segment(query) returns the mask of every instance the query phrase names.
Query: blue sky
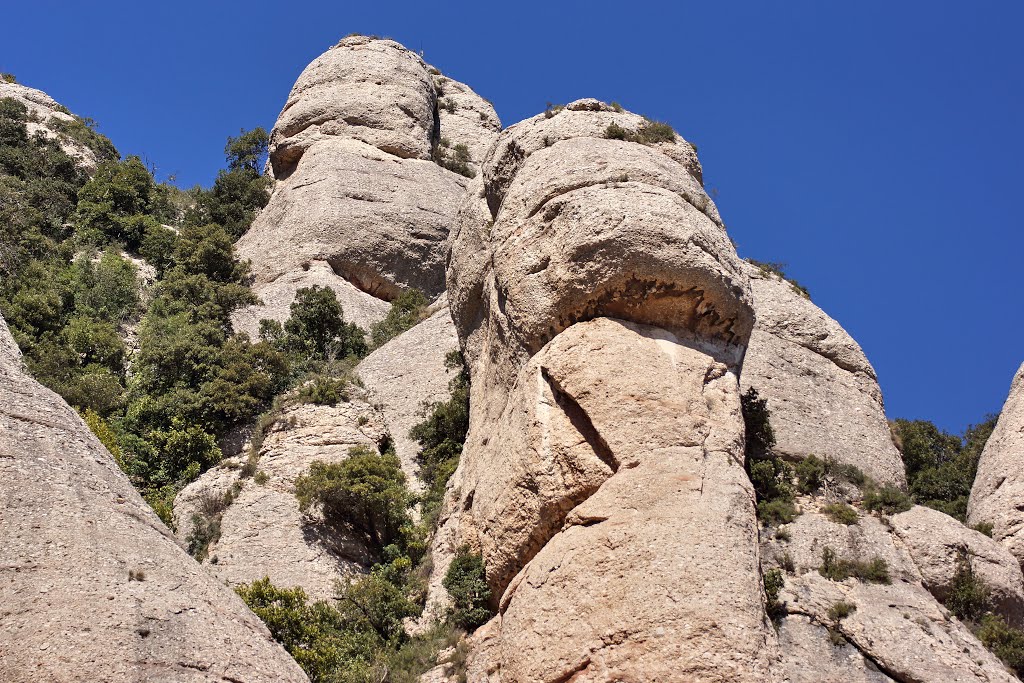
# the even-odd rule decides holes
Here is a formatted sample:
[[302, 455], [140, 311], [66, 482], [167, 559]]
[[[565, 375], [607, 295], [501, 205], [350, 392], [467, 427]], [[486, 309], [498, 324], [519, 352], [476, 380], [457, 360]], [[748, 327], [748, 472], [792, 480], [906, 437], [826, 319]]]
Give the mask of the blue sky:
[[305, 2], [72, 3], [38, 0], [5, 6], [0, 68], [49, 93], [77, 113], [94, 117], [122, 152], [146, 157], [162, 179], [173, 173], [180, 185], [209, 184], [223, 161], [224, 138], [243, 127], [272, 126], [294, 80], [308, 62], [348, 32], [392, 36], [493, 101], [505, 125], [539, 112], [546, 104], [592, 95], [668, 122], [699, 147], [706, 178], [742, 256], [788, 263], [787, 271], [811, 290], [814, 300], [857, 338], [878, 371], [890, 416], [925, 417], [952, 431], [1001, 408], [1014, 370], [1024, 359], [1024, 220], [1019, 205], [1024, 150], [1024, 3], [1014, 2], [657, 2]]

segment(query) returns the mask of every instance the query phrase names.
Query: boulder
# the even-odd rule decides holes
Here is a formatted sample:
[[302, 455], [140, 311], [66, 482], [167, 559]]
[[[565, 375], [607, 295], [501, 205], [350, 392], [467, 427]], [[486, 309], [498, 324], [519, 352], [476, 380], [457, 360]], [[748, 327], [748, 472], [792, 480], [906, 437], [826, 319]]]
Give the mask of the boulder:
[[1024, 626], [1024, 580], [1019, 563], [1011, 553], [996, 541], [975, 530], [970, 529], [946, 514], [923, 506], [916, 506], [909, 511], [893, 516], [891, 522], [894, 531], [920, 570], [925, 587], [940, 600], [946, 600], [953, 586], [961, 555], [968, 559], [974, 572], [989, 588], [994, 610], [1006, 618], [1009, 623], [1019, 628]]
[[5, 549], [0, 578], [0, 678], [13, 683], [45, 681], [306, 681], [304, 673], [235, 594], [188, 557], [77, 414], [60, 397], [23, 374], [7, 328], [0, 319], [0, 480], [0, 541]]
[[756, 319], [740, 377], [743, 392], [752, 387], [767, 401], [777, 442], [775, 451], [785, 458], [797, 461], [812, 455], [855, 466], [880, 483], [906, 488], [906, 478], [901, 456], [892, 441], [875, 372], [857, 343], [838, 323], [823, 312], [793, 285], [779, 276], [747, 263], [744, 268], [751, 282]]
[[968, 520], [970, 524], [989, 523], [993, 528], [992, 537], [1006, 547], [1020, 563], [1024, 563], [1024, 448], [1024, 364], [1015, 375], [997, 423], [983, 450], [968, 504]]
[[203, 566], [231, 587], [268, 576], [275, 585], [288, 588], [301, 586], [312, 599], [327, 599], [336, 595], [335, 583], [363, 570], [373, 561], [363, 544], [347, 531], [328, 524], [316, 510], [303, 515], [294, 493], [294, 479], [307, 472], [313, 461], [338, 462], [348, 457], [350, 448], [361, 445], [375, 450], [388, 433], [379, 415], [364, 399], [355, 396], [336, 405], [290, 404], [283, 408], [271, 426], [259, 450], [257, 477], [243, 477], [240, 459], [230, 459], [207, 472], [177, 495], [173, 508], [178, 536], [187, 543], [197, 524], [214, 522], [219, 528], [219, 537], [209, 544]]

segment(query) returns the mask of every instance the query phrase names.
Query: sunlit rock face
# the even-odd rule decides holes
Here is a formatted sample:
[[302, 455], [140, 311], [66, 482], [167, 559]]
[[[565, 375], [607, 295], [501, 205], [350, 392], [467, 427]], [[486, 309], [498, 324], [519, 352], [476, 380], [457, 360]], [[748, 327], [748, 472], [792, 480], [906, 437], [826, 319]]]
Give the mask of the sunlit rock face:
[[234, 318], [236, 328], [255, 335], [261, 318], [284, 320], [297, 289], [314, 285], [334, 288], [350, 321], [367, 327], [387, 314], [388, 302], [405, 288], [418, 288], [432, 298], [444, 291], [446, 241], [469, 179], [434, 162], [434, 157], [450, 154], [458, 144], [467, 146], [466, 173], [475, 174], [483, 157], [501, 128], [493, 107], [465, 85], [444, 77], [415, 54], [394, 41], [355, 36], [346, 38], [313, 61], [299, 76], [271, 134], [270, 162], [276, 182], [270, 202], [237, 245], [240, 258], [251, 260], [255, 291], [264, 304], [240, 311]]
[[452, 315], [471, 368], [471, 428], [460, 466], [452, 482], [434, 548], [433, 595], [441, 602], [440, 579], [455, 549], [465, 544], [482, 552], [499, 614], [476, 635], [469, 679], [511, 681], [619, 680], [765, 680], [775, 653], [775, 639], [764, 615], [752, 490], [743, 469], [743, 431], [737, 372], [753, 322], [747, 280], [712, 203], [701, 188], [699, 165], [690, 145], [680, 138], [649, 145], [604, 137], [611, 123], [636, 132], [646, 120], [589, 99], [515, 125], [501, 135], [461, 208], [447, 271]]

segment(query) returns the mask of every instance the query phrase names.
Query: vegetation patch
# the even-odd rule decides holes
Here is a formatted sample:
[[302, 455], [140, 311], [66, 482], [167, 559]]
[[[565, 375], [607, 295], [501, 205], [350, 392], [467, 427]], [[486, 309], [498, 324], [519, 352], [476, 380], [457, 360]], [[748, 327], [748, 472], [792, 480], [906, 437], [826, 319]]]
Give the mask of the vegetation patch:
[[375, 349], [380, 347], [392, 339], [411, 328], [426, 318], [429, 301], [426, 296], [419, 289], [411, 288], [403, 291], [391, 302], [391, 306], [384, 319], [372, 326], [370, 332], [371, 346]]
[[448, 618], [453, 625], [468, 631], [474, 630], [488, 621], [494, 613], [490, 606], [491, 592], [486, 580], [486, 572], [481, 554], [472, 552], [468, 547], [464, 546], [458, 550], [449, 567], [443, 580], [443, 585], [452, 600], [452, 605], [449, 611]]
[[766, 613], [772, 621], [777, 621], [786, 615], [785, 604], [779, 601], [779, 596], [785, 584], [785, 580], [783, 574], [779, 569], [774, 568], [764, 573], [763, 580], [766, 597]]
[[757, 267], [765, 277], [775, 276], [789, 283], [795, 292], [801, 296], [809, 300], [811, 299], [809, 290], [794, 279], [787, 276], [785, 272], [786, 264], [779, 262], [763, 262], [748, 258], [747, 262]]
[[774, 453], [775, 440], [766, 399], [761, 398], [755, 388], [751, 387], [741, 398], [746, 437], [745, 456], [746, 470], [756, 493], [758, 519], [763, 523], [777, 525], [791, 522], [798, 515], [794, 500], [795, 496], [792, 485], [793, 468]]
[[822, 507], [822, 513], [832, 521], [839, 524], [848, 525], [853, 525], [857, 524], [859, 519], [857, 511], [849, 505], [844, 503], [831, 503]]
[[453, 147], [447, 138], [441, 138], [433, 153], [433, 160], [440, 166], [465, 177], [473, 179], [476, 175], [476, 171], [469, 165], [472, 160], [468, 146], [462, 143], [458, 143]]
[[868, 583], [891, 584], [891, 579], [887, 563], [883, 558], [877, 556], [865, 561], [838, 557], [834, 550], [830, 547], [825, 547], [822, 553], [822, 564], [819, 568], [819, 573], [824, 577], [832, 581], [842, 581], [852, 577]]

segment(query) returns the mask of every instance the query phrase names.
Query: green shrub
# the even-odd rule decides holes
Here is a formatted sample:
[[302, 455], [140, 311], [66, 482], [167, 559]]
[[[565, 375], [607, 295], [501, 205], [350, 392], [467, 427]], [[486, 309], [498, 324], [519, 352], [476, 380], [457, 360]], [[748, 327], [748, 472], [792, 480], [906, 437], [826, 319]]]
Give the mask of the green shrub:
[[834, 503], [823, 506], [822, 511], [831, 521], [839, 524], [850, 525], [857, 524], [859, 519], [857, 512], [854, 508], [844, 503]]
[[449, 567], [443, 580], [443, 585], [452, 599], [452, 606], [449, 613], [449, 620], [458, 627], [471, 631], [487, 622], [494, 613], [490, 606], [491, 592], [486, 580], [486, 574], [482, 556], [463, 546], [458, 550]]
[[610, 124], [605, 131], [605, 137], [609, 139], [621, 140], [643, 144], [655, 144], [663, 142], [675, 143], [675, 131], [666, 123], [647, 120], [634, 132], [627, 129], [615, 123]]
[[970, 526], [970, 528], [991, 538], [993, 534], [994, 528], [993, 524], [988, 522], [977, 522], [979, 523]]
[[746, 450], [748, 459], [766, 456], [776, 444], [775, 436], [770, 421], [770, 412], [767, 405], [768, 401], [760, 397], [755, 387], [750, 387], [741, 397], [742, 412], [745, 426]]
[[944, 602], [947, 608], [961, 620], [974, 622], [980, 620], [991, 608], [989, 589], [983, 581], [975, 574], [969, 553], [966, 549], [959, 549], [957, 560], [957, 568], [948, 594]]
[[782, 617], [786, 614], [784, 605], [778, 599], [785, 582], [782, 572], [778, 569], [773, 568], [764, 574], [763, 579], [766, 598], [766, 612], [770, 619], [775, 620]]
[[975, 632], [981, 642], [1019, 677], [1024, 677], [1024, 631], [1008, 625], [1004, 619], [992, 614], [988, 614], [983, 617], [979, 626]]
[[388, 313], [383, 320], [371, 327], [370, 335], [372, 348], [378, 348], [405, 331], [411, 328], [424, 319], [429, 302], [424, 294], [416, 289], [407, 289], [397, 296], [392, 302]]
[[47, 126], [58, 133], [58, 136], [64, 140], [74, 142], [91, 150], [99, 162], [119, 160], [120, 155], [111, 141], [96, 130], [96, 122], [87, 118], [75, 117], [70, 121], [53, 116], [47, 122]]
[[390, 544], [402, 542], [409, 532], [411, 521], [408, 510], [412, 502], [412, 498], [406, 487], [406, 480], [397, 457], [390, 453], [380, 455], [365, 447], [350, 448], [348, 459], [338, 463], [313, 462], [308, 472], [295, 480], [295, 493], [303, 513], [315, 504], [322, 507], [325, 521], [346, 526], [363, 537], [371, 549], [379, 553]]
[[915, 502], [937, 509], [965, 523], [967, 503], [976, 474], [978, 461], [985, 444], [995, 426], [996, 416], [989, 416], [981, 424], [969, 426], [961, 436], [946, 433], [927, 421], [898, 419], [890, 423], [894, 438], [903, 455], [910, 492]]
[[787, 524], [793, 521], [798, 515], [797, 509], [793, 502], [788, 500], [765, 500], [757, 503], [757, 514], [758, 520], [765, 524], [772, 525]]
[[447, 483], [457, 467], [469, 428], [469, 373], [461, 353], [456, 350], [447, 354], [445, 361], [446, 368], [457, 371], [449, 383], [450, 398], [443, 402], [437, 402], [424, 407], [424, 420], [411, 428], [409, 436], [420, 444], [420, 450], [417, 456], [421, 477], [428, 487], [423, 502], [422, 516], [431, 524], [442, 499]]
[[890, 515], [908, 511], [914, 503], [908, 494], [891, 485], [888, 484], [880, 488], [871, 486], [864, 494], [863, 505], [869, 511]]
[[856, 605], [844, 601], [840, 601], [835, 603], [829, 608], [828, 613], [829, 618], [834, 622], [838, 622], [843, 619], [848, 617], [856, 611]]
[[11, 83], [17, 83], [17, 80], [14, 74], [6, 72], [2, 72], [4, 73], [0, 73], [0, 82]]
[[451, 148], [447, 138], [442, 138], [434, 150], [433, 157], [435, 163], [449, 170], [469, 178], [474, 178], [476, 174], [475, 170], [470, 166], [471, 156], [468, 146], [460, 143]]
[[805, 298], [810, 300], [809, 290], [794, 279], [788, 277], [784, 271], [786, 264], [779, 262], [762, 262], [750, 258], [744, 259], [758, 268], [764, 277], [776, 276], [789, 283], [794, 291]]
[[856, 578], [868, 583], [891, 584], [887, 563], [883, 558], [875, 557], [867, 561], [839, 558], [832, 548], [826, 546], [822, 553], [822, 564], [819, 568], [819, 573], [824, 577], [833, 581], [842, 581], [851, 577]]
[[298, 393], [298, 398], [301, 402], [322, 405], [335, 405], [340, 401], [347, 402], [350, 398], [347, 391], [348, 383], [344, 380], [335, 380], [318, 374], [311, 382], [301, 387]]
[[297, 291], [295, 299], [290, 307], [290, 316], [284, 326], [286, 348], [320, 359], [343, 358], [349, 356], [364, 357], [368, 351], [364, 331], [356, 325], [345, 322], [342, 307], [332, 289], [315, 285], [309, 288], [302, 288]]

